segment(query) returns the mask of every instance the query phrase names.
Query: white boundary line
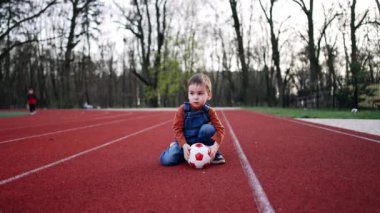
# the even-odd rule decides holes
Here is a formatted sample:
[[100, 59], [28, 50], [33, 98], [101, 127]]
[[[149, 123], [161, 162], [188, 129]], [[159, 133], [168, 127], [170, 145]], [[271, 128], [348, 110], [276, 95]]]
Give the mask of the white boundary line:
[[[296, 120], [290, 120], [291, 122], [304, 125], [307, 126], [313, 127], [325, 130], [332, 132], [338, 133], [343, 135], [347, 135], [353, 137], [358, 138], [369, 141], [377, 143], [380, 143], [380, 140], [376, 140], [376, 139], [369, 138], [362, 136], [356, 135], [341, 131], [320, 126], [308, 123], [301, 122]], [[342, 127], [338, 127], [336, 128], [340, 128]]]
[[[302, 125], [312, 127], [321, 129], [332, 132], [336, 133], [353, 137], [369, 141], [377, 143], [380, 143], [380, 140], [378, 140], [366, 137], [353, 134], [344, 132], [342, 131], [336, 130], [326, 127], [324, 127], [309, 123], [306, 121], [300, 121], [290, 118], [285, 118], [277, 116], [274, 116], [262, 113], [254, 112], [264, 116], [277, 119], [288, 121]], [[342, 128], [340, 127], [335, 127], [338, 128]], [[352, 129], [351, 131], [353, 131]]]
[[106, 143], [78, 153], [62, 159], [45, 165], [34, 169], [3, 180], [0, 181], [0, 185], [4, 185], [5, 184], [16, 180], [32, 174], [55, 166], [76, 158], [86, 154], [105, 147], [121, 141], [123, 140], [139, 134], [158, 127], [163, 125], [173, 120], [169, 120], [164, 122], [163, 122], [149, 127], [141, 130], [122, 137], [108, 142]]
[[[102, 126], [117, 123], [122, 122], [131, 118], [127, 118], [125, 119], [114, 121], [97, 124], [80, 127], [73, 128], [62, 130], [51, 132], [44, 133], [36, 135], [28, 136], [20, 138], [13, 139], [2, 141], [0, 141], [0, 145], [3, 144], [18, 141], [23, 140], [40, 137], [50, 135], [62, 133], [74, 131], [78, 130], [85, 129]], [[148, 115], [144, 115], [146, 116], [140, 116], [133, 119], [138, 119], [146, 117], [148, 117]]]
[[[295, 120], [292, 120], [290, 119], [291, 122], [303, 125], [317, 128], [325, 130], [332, 132], [341, 134], [346, 135], [353, 137], [354, 137], [365, 140], [373, 142], [380, 143], [380, 140], [373, 139], [362, 136], [360, 136], [352, 134], [337, 130], [332, 129], [325, 127], [320, 126], [309, 123], [306, 123]], [[336, 127], [339, 128], [341, 127]]]
[[275, 212], [268, 199], [265, 192], [250, 164], [242, 148], [241, 147], [239, 142], [228, 120], [223, 111], [222, 112], [222, 113], [232, 138], [235, 148], [238, 153], [240, 160], [241, 166], [243, 167], [244, 171], [247, 176], [249, 180], [249, 184], [252, 190], [253, 194], [258, 210], [258, 212], [263, 213], [270, 213]]

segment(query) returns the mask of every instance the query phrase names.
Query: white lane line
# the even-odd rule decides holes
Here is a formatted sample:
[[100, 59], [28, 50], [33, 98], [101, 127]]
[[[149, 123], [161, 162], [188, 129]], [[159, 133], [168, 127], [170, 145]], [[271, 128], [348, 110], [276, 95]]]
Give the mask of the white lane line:
[[[85, 129], [102, 126], [122, 122], [131, 118], [126, 118], [128, 119], [125, 119], [114, 121], [97, 124], [80, 127], [73, 128], [62, 130], [50, 132], [45, 133], [36, 135], [28, 136], [20, 138], [13, 139], [2, 141], [0, 141], [0, 144], [3, 144], [17, 141], [29, 139], [34, 138], [41, 137], [49, 135], [57, 134], [62, 133], [74, 131]], [[151, 117], [151, 115], [143, 115], [145, 116], [140, 116], [132, 119], [138, 119], [146, 117]]]
[[256, 205], [258, 209], [258, 212], [263, 213], [270, 213], [275, 212], [268, 199], [265, 192], [249, 162], [243, 150], [240, 145], [239, 141], [236, 136], [228, 120], [223, 111], [222, 112], [223, 116], [228, 128], [232, 138], [235, 148], [238, 153], [240, 160], [240, 162], [249, 180], [249, 184], [252, 190]]
[[105, 147], [121, 141], [131, 137], [161, 126], [167, 123], [172, 121], [173, 120], [169, 120], [152, 126], [141, 130], [122, 137], [108, 142], [106, 143], [78, 153], [62, 159], [45, 165], [34, 169], [3, 180], [0, 181], [0, 185], [3, 185], [10, 182], [14, 181], [32, 174], [55, 166], [76, 158], [94, 151]]
[[[66, 124], [75, 122], [75, 121], [79, 119], [71, 119], [67, 120], [58, 120], [60, 121], [59, 123], [55, 122], [46, 122], [43, 124], [34, 125], [28, 126], [17, 127], [9, 128], [4, 128], [0, 129], [0, 132], [11, 131], [22, 129], [27, 129], [31, 128], [48, 126], [52, 124], [58, 125], [61, 124]], [[94, 117], [89, 119], [83, 118], [81, 119], [85, 119], [85, 121], [92, 121], [101, 119], [114, 118], [120, 118], [129, 116], [133, 112], [128, 112], [128, 113], [121, 115], [116, 115], [110, 116], [110, 115]]]
[[353, 137], [369, 141], [377, 143], [380, 143], [380, 140], [378, 140], [366, 137], [353, 134], [333, 129], [327, 128], [329, 127], [324, 127], [309, 123], [295, 120], [290, 118], [286, 118], [275, 116], [270, 115], [262, 113], [258, 113], [261, 115], [272, 118], [279, 119], [292, 122], [295, 123], [306, 126], [317, 128], [332, 132], [336, 133]]

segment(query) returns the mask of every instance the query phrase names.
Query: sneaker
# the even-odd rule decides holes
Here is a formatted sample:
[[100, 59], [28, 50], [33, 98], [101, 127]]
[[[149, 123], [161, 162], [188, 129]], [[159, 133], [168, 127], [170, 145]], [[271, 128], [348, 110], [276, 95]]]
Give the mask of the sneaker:
[[225, 160], [222, 154], [218, 151], [217, 150], [217, 154], [216, 152], [214, 159], [210, 162], [213, 164], [224, 164], [225, 162]]

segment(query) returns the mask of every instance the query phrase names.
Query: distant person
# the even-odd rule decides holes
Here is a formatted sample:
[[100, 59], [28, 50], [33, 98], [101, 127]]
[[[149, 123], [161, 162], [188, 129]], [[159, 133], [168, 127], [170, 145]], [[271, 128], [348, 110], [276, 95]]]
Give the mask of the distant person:
[[27, 102], [29, 110], [31, 115], [34, 115], [36, 113], [36, 109], [37, 99], [34, 93], [33, 89], [29, 89], [28, 91], [27, 98]]
[[210, 107], [205, 103], [212, 98], [212, 90], [210, 78], [206, 74], [197, 73], [190, 78], [187, 85], [189, 102], [186, 102], [179, 107], [175, 115], [173, 126], [175, 137], [175, 142], [172, 142], [168, 148], [160, 155], [160, 163], [165, 166], [177, 165], [178, 164], [188, 160], [190, 147], [193, 143], [202, 143], [210, 147], [211, 151], [212, 164], [222, 164], [226, 162], [222, 154], [218, 151], [224, 137], [224, 128], [214, 108]]

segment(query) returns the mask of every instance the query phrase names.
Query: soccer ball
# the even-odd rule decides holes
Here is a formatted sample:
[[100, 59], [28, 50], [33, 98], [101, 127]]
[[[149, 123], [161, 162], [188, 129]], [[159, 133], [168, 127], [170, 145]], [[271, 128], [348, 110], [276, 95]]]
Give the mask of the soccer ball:
[[191, 167], [199, 169], [205, 168], [209, 166], [211, 161], [211, 151], [209, 147], [201, 143], [194, 143], [190, 148], [190, 152], [189, 156], [188, 163]]

